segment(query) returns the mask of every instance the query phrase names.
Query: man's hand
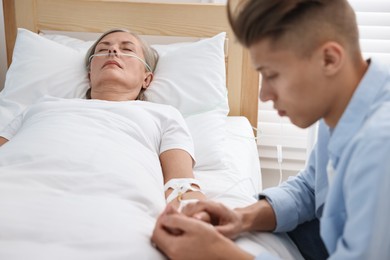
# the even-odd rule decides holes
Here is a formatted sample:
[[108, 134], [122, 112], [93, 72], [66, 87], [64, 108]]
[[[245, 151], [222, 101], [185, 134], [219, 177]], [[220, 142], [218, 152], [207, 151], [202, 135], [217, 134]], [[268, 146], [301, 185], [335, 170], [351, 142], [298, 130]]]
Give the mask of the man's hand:
[[7, 142], [9, 140], [5, 138], [0, 136], [0, 146], [1, 146]]
[[230, 209], [220, 203], [209, 201], [204, 200], [193, 204], [189, 204], [183, 208], [182, 213], [187, 216], [199, 219], [203, 221], [211, 223], [215, 228], [218, 232], [225, 236], [233, 239], [237, 237], [242, 231], [242, 219], [241, 215], [237, 212]]
[[189, 260], [194, 259], [254, 259], [254, 257], [239, 248], [230, 240], [219, 233], [214, 226], [205, 222], [199, 220], [195, 218], [178, 213], [175, 208], [170, 205], [168, 205], [157, 221], [152, 237], [152, 242], [154, 242], [158, 249], [165, 253], [170, 259], [185, 259]]

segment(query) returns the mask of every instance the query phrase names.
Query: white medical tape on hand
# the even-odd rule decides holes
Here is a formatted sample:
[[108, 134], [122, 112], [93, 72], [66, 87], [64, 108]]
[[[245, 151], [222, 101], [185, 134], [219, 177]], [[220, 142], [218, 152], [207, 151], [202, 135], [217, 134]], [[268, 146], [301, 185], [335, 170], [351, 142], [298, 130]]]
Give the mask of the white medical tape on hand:
[[180, 213], [184, 207], [189, 204], [195, 203], [199, 201], [199, 199], [188, 199], [186, 200], [181, 200], [180, 203], [178, 210]]
[[[200, 185], [198, 180], [191, 178], [176, 178], [168, 181], [164, 186], [165, 191], [166, 191], [171, 188], [173, 190], [166, 200], [169, 204], [173, 199], [178, 198], [179, 201], [181, 201], [181, 196], [188, 191], [199, 191], [200, 193]], [[195, 188], [190, 185], [197, 185], [199, 188]]]

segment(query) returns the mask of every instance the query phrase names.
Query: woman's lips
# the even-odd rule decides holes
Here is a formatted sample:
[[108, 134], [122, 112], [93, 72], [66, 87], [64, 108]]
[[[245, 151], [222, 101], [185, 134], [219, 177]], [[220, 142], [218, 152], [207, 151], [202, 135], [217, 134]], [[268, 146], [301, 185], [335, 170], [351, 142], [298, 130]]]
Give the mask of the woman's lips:
[[118, 62], [111, 60], [106, 62], [105, 62], [103, 66], [104, 67], [112, 65], [115, 65], [119, 67], [120, 68], [122, 68]]

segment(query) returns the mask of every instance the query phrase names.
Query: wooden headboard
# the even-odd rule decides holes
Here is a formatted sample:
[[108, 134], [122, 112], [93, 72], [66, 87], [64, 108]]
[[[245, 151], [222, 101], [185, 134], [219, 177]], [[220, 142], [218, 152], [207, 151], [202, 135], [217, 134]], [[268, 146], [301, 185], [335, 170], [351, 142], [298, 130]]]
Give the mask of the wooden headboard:
[[150, 3], [138, 1], [116, 0], [3, 0], [7, 54], [9, 64], [11, 63], [12, 53], [18, 27], [25, 28], [35, 32], [46, 30], [78, 32], [103, 32], [112, 28], [128, 28], [137, 33], [143, 35], [178, 36], [183, 37], [197, 37], [201, 38], [213, 36], [221, 32], [227, 32], [228, 45], [227, 52], [227, 82], [230, 110], [230, 115], [234, 116], [238, 115], [247, 116], [253, 127], [257, 125], [258, 89], [258, 76], [252, 67], [248, 53], [236, 41], [227, 21], [226, 6], [221, 4], [185, 3]]

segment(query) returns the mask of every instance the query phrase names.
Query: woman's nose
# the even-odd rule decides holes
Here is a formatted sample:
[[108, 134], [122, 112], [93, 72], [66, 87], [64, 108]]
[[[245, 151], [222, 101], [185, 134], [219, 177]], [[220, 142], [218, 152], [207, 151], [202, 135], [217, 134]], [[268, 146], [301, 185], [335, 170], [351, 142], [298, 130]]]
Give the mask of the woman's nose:
[[111, 56], [111, 55], [114, 56], [118, 56], [119, 53], [118, 52], [116, 48], [114, 47], [110, 47], [108, 51], [108, 55]]

